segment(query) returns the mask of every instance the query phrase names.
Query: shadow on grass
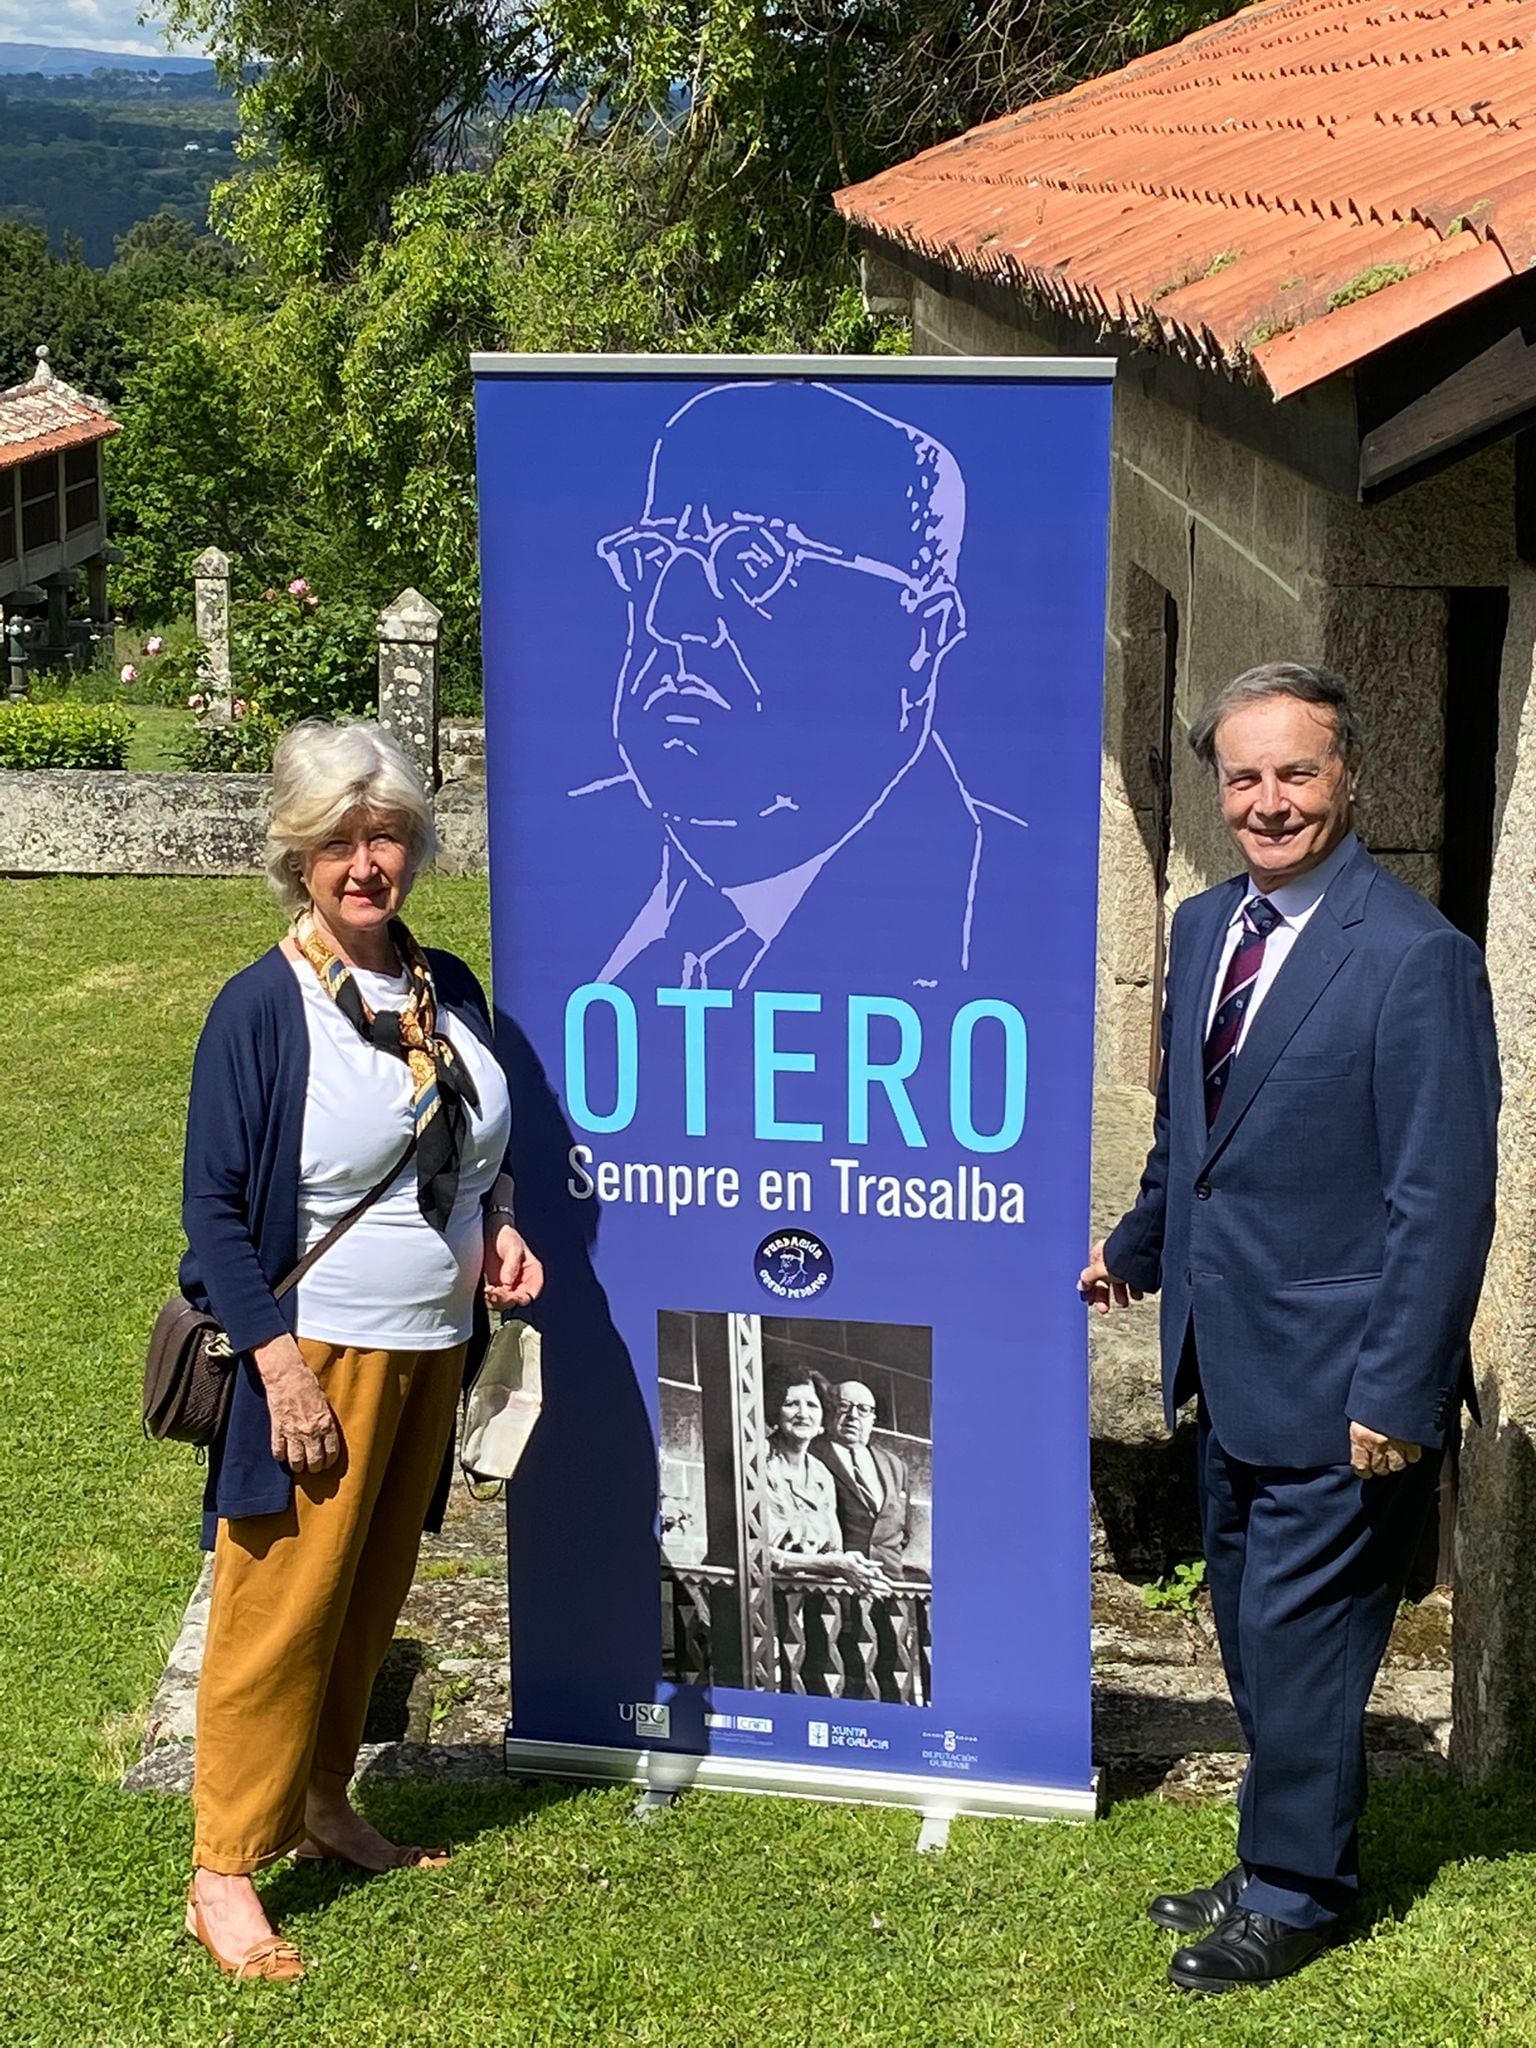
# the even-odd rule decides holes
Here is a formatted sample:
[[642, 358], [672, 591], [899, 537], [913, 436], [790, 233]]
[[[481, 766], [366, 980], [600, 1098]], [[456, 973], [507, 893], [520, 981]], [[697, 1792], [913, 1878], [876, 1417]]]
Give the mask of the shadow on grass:
[[428, 1667], [425, 1645], [417, 1639], [396, 1637], [391, 1644], [373, 1684], [363, 1738], [366, 1743], [405, 1741], [409, 1736], [413, 1690], [427, 1673]]
[[1443, 1871], [1468, 1863], [1493, 1863], [1536, 1853], [1536, 1782], [1524, 1775], [1510, 1774], [1473, 1788], [1450, 1776], [1417, 1778], [1374, 1788], [1361, 1826], [1363, 1897], [1357, 1915], [1350, 1916], [1349, 1931], [1360, 1936], [1406, 1918]]
[[[571, 1800], [597, 1797], [597, 1788], [573, 1783], [550, 1782], [530, 1784], [508, 1780], [468, 1782], [378, 1779], [364, 1782], [355, 1795], [357, 1807], [389, 1838], [398, 1842], [463, 1849], [487, 1834], [510, 1833], [535, 1825], [542, 1814]], [[262, 1886], [264, 1904], [275, 1918], [319, 1910], [363, 1886], [405, 1878], [429, 1886], [434, 1872], [369, 1873], [338, 1862], [292, 1862], [284, 1863]]]

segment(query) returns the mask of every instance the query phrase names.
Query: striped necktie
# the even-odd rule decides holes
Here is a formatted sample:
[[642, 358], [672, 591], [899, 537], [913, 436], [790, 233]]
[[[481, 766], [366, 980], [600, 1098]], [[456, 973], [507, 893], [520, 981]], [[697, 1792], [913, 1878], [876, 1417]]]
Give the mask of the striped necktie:
[[1253, 1000], [1268, 935], [1284, 920], [1264, 895], [1254, 895], [1243, 907], [1240, 938], [1228, 965], [1204, 1048], [1204, 1082], [1207, 1128], [1214, 1124], [1230, 1075], [1247, 1013]]

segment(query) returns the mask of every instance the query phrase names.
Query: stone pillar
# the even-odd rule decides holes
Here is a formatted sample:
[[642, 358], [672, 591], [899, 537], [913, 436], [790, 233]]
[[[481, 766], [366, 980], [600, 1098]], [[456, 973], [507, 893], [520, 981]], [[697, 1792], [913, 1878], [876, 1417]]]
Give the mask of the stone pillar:
[[45, 603], [45, 592], [37, 584], [27, 584], [12, 590], [0, 604], [0, 680], [5, 681], [6, 695], [14, 701], [28, 696], [27, 672], [31, 662], [29, 647], [32, 636], [30, 621], [25, 616], [26, 612]]
[[44, 652], [66, 658], [69, 651], [69, 619], [71, 594], [78, 580], [78, 572], [67, 568], [39, 579], [47, 599], [47, 635]]
[[86, 562], [89, 618], [94, 625], [103, 626], [109, 624], [108, 599], [108, 579], [109, 557], [104, 552], [89, 558]]
[[380, 724], [394, 736], [419, 770], [430, 794], [439, 786], [437, 719], [437, 650], [442, 613], [413, 588], [408, 588], [378, 615], [378, 715]]
[[860, 276], [861, 292], [866, 310], [873, 315], [891, 317], [909, 321], [912, 317], [915, 280], [912, 272], [903, 264], [894, 262], [867, 246], [860, 252]]
[[229, 628], [229, 600], [230, 570], [227, 556], [216, 547], [208, 547], [193, 564], [195, 611], [195, 627], [202, 649], [200, 671], [209, 702], [206, 716], [213, 721], [228, 722], [231, 717], [232, 691]]
[[4, 652], [7, 680], [7, 696], [15, 702], [27, 698], [27, 673], [26, 631], [24, 622], [19, 614], [12, 614], [0, 623], [0, 646]]
[[1500, 1133], [1499, 1217], [1473, 1344], [1484, 1425], [1467, 1429], [1461, 1462], [1455, 1605], [1453, 1763], [1473, 1779], [1536, 1762], [1536, 1614], [1531, 1561], [1536, 1552], [1536, 954], [1531, 945], [1531, 880], [1536, 862], [1536, 568], [1517, 564], [1510, 581], [1511, 606], [1501, 679], [1494, 857], [1486, 951], [1497, 1015], [1504, 1088]]

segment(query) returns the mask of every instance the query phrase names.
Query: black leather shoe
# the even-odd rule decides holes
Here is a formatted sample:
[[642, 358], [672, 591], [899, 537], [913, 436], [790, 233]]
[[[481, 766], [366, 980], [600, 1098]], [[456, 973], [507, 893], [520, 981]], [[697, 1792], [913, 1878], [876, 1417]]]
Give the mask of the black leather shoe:
[[1160, 1894], [1149, 1903], [1146, 1914], [1159, 1927], [1185, 1933], [1200, 1934], [1218, 1925], [1234, 1904], [1245, 1881], [1245, 1871], [1238, 1865], [1209, 1887], [1198, 1887], [1186, 1892]]
[[1329, 1944], [1328, 1929], [1300, 1929], [1253, 1911], [1234, 1907], [1205, 1939], [1176, 1950], [1169, 1967], [1169, 1979], [1175, 1987], [1188, 1992], [1220, 1992], [1247, 1985], [1265, 1985], [1294, 1973]]

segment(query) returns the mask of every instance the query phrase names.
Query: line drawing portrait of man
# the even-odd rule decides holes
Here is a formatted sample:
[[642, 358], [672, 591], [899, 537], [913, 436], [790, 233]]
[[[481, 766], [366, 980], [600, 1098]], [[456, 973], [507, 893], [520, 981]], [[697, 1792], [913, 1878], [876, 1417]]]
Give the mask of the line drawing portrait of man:
[[779, 1252], [775, 1258], [775, 1277], [780, 1285], [787, 1287], [797, 1286], [805, 1277], [806, 1255], [803, 1249], [792, 1247]]
[[622, 769], [570, 794], [636, 797], [657, 820], [657, 869], [640, 879], [635, 912], [600, 968], [598, 979], [735, 989], [761, 983], [771, 954], [774, 986], [785, 986], [810, 909], [824, 958], [831, 940], [851, 975], [883, 972], [885, 987], [928, 986], [973, 971], [993, 868], [1019, 856], [1023, 820], [971, 795], [936, 720], [940, 674], [967, 632], [959, 575], [966, 516], [965, 482], [953, 454], [931, 435], [825, 384], [779, 381], [726, 383], [692, 397], [668, 418], [654, 446], [639, 516], [596, 544], [626, 600], [627, 628], [613, 697], [612, 730]]
[[836, 1387], [829, 1430], [812, 1444], [811, 1453], [829, 1469], [836, 1491], [837, 1513], [845, 1549], [862, 1552], [895, 1577], [901, 1574], [911, 1531], [911, 1503], [907, 1470], [900, 1457], [871, 1441], [877, 1411], [874, 1393], [861, 1381], [849, 1380]]

